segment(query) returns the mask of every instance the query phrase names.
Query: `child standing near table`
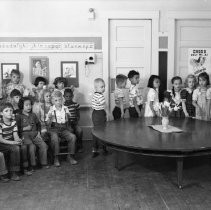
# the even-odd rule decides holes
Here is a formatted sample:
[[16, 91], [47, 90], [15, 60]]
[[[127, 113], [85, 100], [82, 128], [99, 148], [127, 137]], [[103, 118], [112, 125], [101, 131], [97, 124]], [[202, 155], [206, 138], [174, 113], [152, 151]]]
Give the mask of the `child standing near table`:
[[117, 87], [114, 92], [115, 102], [115, 107], [112, 113], [115, 121], [116, 120], [123, 118], [124, 118], [124, 114], [126, 106], [126, 100], [125, 95], [123, 91], [123, 90], [126, 86], [127, 78], [125, 75], [121, 74], [120, 74], [116, 76], [116, 83]]
[[132, 70], [128, 73], [128, 77], [131, 83], [131, 85], [129, 91], [129, 102], [130, 106], [129, 109], [129, 113], [131, 118], [136, 118], [141, 117], [141, 111], [143, 104], [143, 98], [138, 88], [138, 84], [139, 82], [140, 76], [139, 72], [135, 71], [136, 70]]
[[182, 81], [181, 77], [177, 76], [176, 76], [171, 79], [172, 87], [172, 89], [170, 90], [165, 91], [164, 96], [164, 100], [168, 101], [170, 103], [170, 107], [173, 109], [171, 113], [171, 117], [184, 117], [182, 109], [182, 101], [180, 93], [181, 93], [182, 87]]
[[[97, 126], [101, 126], [105, 125], [106, 121], [107, 121], [105, 107], [105, 98], [103, 94], [105, 91], [105, 83], [103, 79], [99, 78], [98, 78], [94, 80], [94, 85], [95, 91], [92, 98], [92, 110], [93, 108], [92, 116], [92, 120], [94, 127]], [[98, 156], [99, 154], [99, 143], [97, 139], [93, 137], [93, 142], [92, 157], [94, 158]], [[103, 146], [104, 155], [105, 154], [108, 152], [105, 146]]]
[[195, 117], [195, 107], [193, 105], [193, 99], [192, 101], [193, 92], [195, 89], [197, 84], [197, 80], [195, 76], [191, 74], [189, 75], [188, 75], [185, 81], [185, 87], [181, 92], [182, 107], [185, 117]]
[[155, 111], [157, 110], [156, 107], [158, 106], [159, 102], [159, 95], [160, 81], [160, 77], [156, 75], [151, 75], [148, 82], [148, 86], [147, 86], [149, 89], [147, 95], [147, 99], [145, 107], [145, 112], [144, 116], [147, 117], [154, 117], [158, 115], [159, 114]]
[[200, 73], [198, 77], [198, 81], [199, 87], [194, 90], [193, 93], [192, 99], [193, 101], [193, 105], [196, 109], [196, 119], [205, 120], [209, 120], [210, 118], [210, 109], [211, 95], [211, 91], [210, 87], [208, 90], [208, 86], [210, 85], [209, 76], [206, 72], [202, 72], [204, 73]]

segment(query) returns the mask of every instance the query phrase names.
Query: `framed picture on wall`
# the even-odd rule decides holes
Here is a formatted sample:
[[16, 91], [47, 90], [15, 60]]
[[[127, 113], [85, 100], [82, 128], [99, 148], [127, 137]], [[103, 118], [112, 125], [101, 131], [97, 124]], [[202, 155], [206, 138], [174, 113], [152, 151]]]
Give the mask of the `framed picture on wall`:
[[11, 71], [14, 70], [19, 70], [19, 63], [1, 63], [1, 78], [2, 84], [4, 84], [8, 82], [9, 82], [10, 78]]
[[68, 86], [71, 86], [72, 85], [76, 87], [79, 87], [78, 69], [78, 62], [76, 61], [62, 61], [61, 64], [61, 76], [67, 78]]
[[48, 82], [49, 80], [49, 61], [48, 57], [30, 57], [30, 61], [31, 77], [31, 82], [34, 83], [36, 77], [39, 77], [37, 76], [43, 77], [47, 79]]

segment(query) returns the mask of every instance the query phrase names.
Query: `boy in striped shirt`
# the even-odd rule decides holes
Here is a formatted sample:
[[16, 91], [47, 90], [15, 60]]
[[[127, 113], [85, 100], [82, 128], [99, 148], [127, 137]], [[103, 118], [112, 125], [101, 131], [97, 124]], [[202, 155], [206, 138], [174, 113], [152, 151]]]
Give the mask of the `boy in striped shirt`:
[[26, 157], [27, 157], [27, 148], [23, 145], [22, 144], [22, 139], [20, 139], [18, 135], [18, 131], [16, 123], [17, 122], [12, 119], [13, 117], [13, 108], [12, 104], [8, 103], [1, 104], [0, 109], [0, 111], [2, 116], [2, 120], [0, 122], [0, 150], [8, 150], [9, 152], [10, 159], [9, 166], [11, 174], [11, 180], [17, 181], [21, 180], [17, 173], [18, 172], [20, 171], [20, 153], [22, 153], [22, 157], [24, 169], [24, 173], [27, 175], [31, 175], [31, 173], [27, 170], [28, 164]]
[[[105, 106], [105, 98], [103, 94], [105, 91], [105, 83], [103, 79], [99, 78], [98, 78], [94, 80], [94, 85], [95, 91], [92, 98], [92, 110], [93, 108], [92, 116], [92, 120], [94, 127], [97, 126], [101, 126], [105, 124], [107, 119], [106, 117]], [[99, 155], [98, 148], [99, 150], [99, 144], [97, 139], [93, 137], [93, 148], [92, 152], [93, 154], [92, 156], [93, 158]], [[106, 148], [107, 147], [103, 146], [104, 153], [106, 154], [107, 152]]]
[[78, 122], [80, 118], [80, 108], [79, 104], [73, 101], [73, 96], [74, 98], [73, 91], [69, 88], [68, 88], [64, 90], [64, 96], [65, 100], [64, 104], [68, 109], [70, 113], [69, 122], [70, 125], [73, 130], [73, 131], [77, 138], [76, 144], [77, 144], [76, 148], [79, 153], [83, 151], [83, 147], [82, 142], [83, 132], [81, 128], [78, 124]]

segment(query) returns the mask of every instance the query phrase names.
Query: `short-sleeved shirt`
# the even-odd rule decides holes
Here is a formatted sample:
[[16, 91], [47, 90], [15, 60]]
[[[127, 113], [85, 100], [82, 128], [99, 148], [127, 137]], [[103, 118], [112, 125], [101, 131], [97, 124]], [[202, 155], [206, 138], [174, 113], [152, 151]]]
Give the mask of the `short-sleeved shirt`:
[[13, 136], [14, 132], [17, 132], [18, 131], [16, 121], [12, 120], [14, 121], [11, 121], [10, 125], [4, 123], [2, 119], [0, 122], [0, 135], [2, 135], [3, 139], [10, 141], [14, 141], [14, 137]]
[[116, 88], [114, 92], [115, 104], [117, 107], [120, 107], [120, 98], [121, 98], [123, 102], [123, 105], [125, 108], [126, 104], [126, 100], [125, 95], [123, 89], [117, 88]]
[[93, 94], [92, 101], [92, 108], [95, 110], [104, 110], [105, 108], [105, 98], [103, 94], [98, 92], [96, 92]]
[[142, 95], [141, 95], [137, 85], [133, 85], [131, 84], [129, 91], [129, 103], [130, 107], [134, 107], [134, 101], [133, 103], [134, 98], [136, 98], [137, 104], [138, 105], [144, 104], [143, 103], [143, 99]]
[[62, 110], [57, 109], [54, 104], [52, 107], [51, 106], [47, 116], [46, 121], [48, 121], [51, 117], [51, 121], [57, 123], [61, 124], [65, 124], [68, 120], [68, 117], [70, 117], [70, 113], [67, 107], [66, 106], [62, 106], [61, 109]]
[[210, 100], [211, 98], [211, 88], [210, 88], [206, 90], [202, 90], [201, 88], [198, 88], [194, 90], [192, 98], [193, 101], [198, 101], [200, 95], [204, 93], [205, 93], [207, 101], [208, 100]]
[[78, 113], [80, 109], [80, 105], [77, 103], [72, 101], [69, 103], [65, 102], [64, 104], [68, 109], [70, 113], [70, 118], [69, 118], [71, 122], [77, 122], [78, 120]]
[[149, 88], [148, 94], [147, 95], [147, 99], [145, 108], [145, 112], [144, 116], [147, 117], [153, 117], [154, 115], [153, 111], [152, 111], [150, 106], [150, 102], [153, 102], [153, 106], [154, 106], [158, 105], [159, 101], [158, 92], [159, 91], [152, 88]]

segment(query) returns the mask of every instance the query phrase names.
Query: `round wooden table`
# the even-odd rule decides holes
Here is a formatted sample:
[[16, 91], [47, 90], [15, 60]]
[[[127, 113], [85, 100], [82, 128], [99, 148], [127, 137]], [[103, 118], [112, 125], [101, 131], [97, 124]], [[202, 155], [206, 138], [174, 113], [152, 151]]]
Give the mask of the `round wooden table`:
[[93, 136], [102, 142], [102, 143], [116, 151], [116, 163], [115, 165], [118, 169], [118, 156], [119, 152], [125, 152], [130, 153], [150, 156], [154, 156], [171, 157], [176, 158], [177, 162], [177, 177], [178, 187], [182, 188], [183, 157], [210, 155], [211, 153], [211, 122], [204, 121], [188, 118], [184, 119], [174, 118], [170, 119], [170, 125], [177, 127], [184, 131], [180, 133], [162, 133], [152, 129], [149, 125], [161, 124], [161, 118], [144, 118], [134, 119], [128, 118], [130, 119], [124, 119], [117, 121], [113, 121], [107, 122], [105, 126], [93, 128], [92, 132]]

